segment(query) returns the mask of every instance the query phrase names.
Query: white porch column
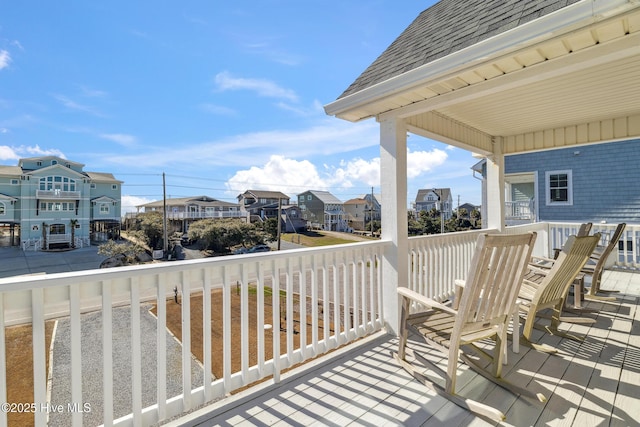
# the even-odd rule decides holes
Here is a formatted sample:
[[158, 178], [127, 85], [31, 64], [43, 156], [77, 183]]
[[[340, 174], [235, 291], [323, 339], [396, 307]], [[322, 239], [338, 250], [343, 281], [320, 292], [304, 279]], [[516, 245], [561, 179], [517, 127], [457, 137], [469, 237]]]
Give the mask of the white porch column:
[[385, 250], [382, 261], [382, 268], [383, 306], [386, 325], [389, 333], [397, 334], [399, 330], [399, 299], [397, 293], [397, 286], [408, 286], [408, 232], [407, 209], [407, 181], [406, 174], [407, 168], [406, 127], [404, 121], [394, 118], [388, 118], [380, 122], [381, 172], [381, 195], [382, 201], [381, 212], [382, 240], [390, 240], [394, 243]]
[[487, 168], [487, 218], [482, 220], [487, 223], [485, 228], [496, 229], [501, 232], [505, 226], [505, 191], [504, 168], [504, 156], [502, 153], [502, 138], [497, 137], [494, 146], [494, 154], [487, 158], [486, 166]]

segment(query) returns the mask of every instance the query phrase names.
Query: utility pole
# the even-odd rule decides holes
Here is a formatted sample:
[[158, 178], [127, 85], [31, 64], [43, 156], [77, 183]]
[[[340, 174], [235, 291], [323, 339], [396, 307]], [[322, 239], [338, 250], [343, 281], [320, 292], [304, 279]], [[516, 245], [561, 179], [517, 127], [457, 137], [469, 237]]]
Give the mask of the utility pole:
[[164, 171], [162, 175], [163, 183], [163, 254], [166, 258], [168, 250], [168, 241], [167, 222], [167, 218], [166, 195], [166, 186], [165, 175]]
[[278, 200], [278, 204], [277, 225], [277, 250], [279, 251], [281, 248], [281, 216], [282, 204], [282, 200], [279, 196]]

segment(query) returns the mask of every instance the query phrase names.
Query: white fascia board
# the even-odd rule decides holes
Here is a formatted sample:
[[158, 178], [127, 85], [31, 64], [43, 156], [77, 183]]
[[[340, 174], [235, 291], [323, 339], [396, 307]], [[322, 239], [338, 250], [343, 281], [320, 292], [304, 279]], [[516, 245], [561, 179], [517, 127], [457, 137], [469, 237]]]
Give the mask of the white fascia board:
[[637, 7], [640, 2], [636, 0], [583, 0], [537, 19], [497, 35], [407, 72], [325, 105], [324, 109], [327, 115], [338, 116], [353, 109], [355, 109], [416, 86], [421, 86], [430, 81], [437, 80], [446, 76], [458, 69], [467, 68], [475, 63], [481, 63], [498, 56], [534, 44], [552, 37]]

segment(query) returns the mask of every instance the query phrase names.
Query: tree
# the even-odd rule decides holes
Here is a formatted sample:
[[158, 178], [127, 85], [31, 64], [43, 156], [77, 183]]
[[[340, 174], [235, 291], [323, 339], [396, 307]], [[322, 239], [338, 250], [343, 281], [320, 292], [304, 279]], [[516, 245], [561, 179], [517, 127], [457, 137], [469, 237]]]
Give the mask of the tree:
[[146, 238], [146, 243], [153, 249], [161, 249], [163, 246], [163, 235], [164, 237], [163, 218], [162, 213], [156, 211], [154, 212], [146, 212], [138, 215], [131, 229], [135, 231], [141, 231]]
[[278, 218], [267, 218], [262, 224], [262, 229], [265, 233], [269, 241], [276, 241], [278, 237]]
[[473, 209], [470, 214], [471, 221], [473, 225], [473, 228], [480, 228], [482, 227], [481, 218], [481, 214], [479, 210], [477, 209]]
[[120, 255], [124, 255], [126, 264], [134, 263], [138, 255], [145, 252], [145, 248], [141, 245], [137, 243], [131, 243], [127, 242], [123, 243], [119, 243], [113, 240], [109, 240], [98, 247], [98, 254], [111, 258]]
[[71, 247], [73, 248], [77, 247], [75, 245], [75, 232], [78, 221], [77, 219], [72, 219], [70, 220], [71, 236]]
[[226, 253], [230, 252], [231, 247], [240, 245], [251, 246], [264, 243], [267, 234], [262, 229], [255, 226], [236, 219], [206, 219], [193, 222], [189, 228], [188, 237], [193, 241], [197, 241], [202, 249], [209, 249], [219, 253]]
[[367, 231], [371, 231], [372, 233], [376, 233], [380, 231], [381, 229], [381, 221], [377, 220], [372, 220], [367, 223], [365, 228]]

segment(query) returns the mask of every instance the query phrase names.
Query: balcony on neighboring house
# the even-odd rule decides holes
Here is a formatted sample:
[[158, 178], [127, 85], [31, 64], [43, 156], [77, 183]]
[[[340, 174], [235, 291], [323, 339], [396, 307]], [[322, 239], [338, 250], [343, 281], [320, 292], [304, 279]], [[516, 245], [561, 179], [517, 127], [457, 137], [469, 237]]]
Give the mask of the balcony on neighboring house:
[[505, 220], [507, 225], [509, 226], [532, 223], [536, 222], [535, 207], [535, 201], [533, 199], [526, 201], [505, 201]]
[[[393, 242], [383, 240], [323, 247], [56, 274], [0, 279], [0, 376], [0, 397], [5, 401], [12, 367], [7, 365], [5, 327], [24, 323], [30, 328], [33, 342], [33, 401], [37, 407], [72, 403], [77, 410], [60, 413], [35, 412], [35, 425], [45, 425], [47, 421], [64, 424], [151, 425], [184, 415], [173, 423], [213, 419], [231, 424], [245, 420], [254, 424], [271, 425], [280, 420], [306, 424], [305, 420], [342, 425], [352, 422], [402, 423], [428, 419], [442, 421], [463, 416], [483, 425], [481, 420], [455, 406], [447, 405], [397, 366], [390, 355], [397, 347], [397, 339], [385, 329], [399, 311], [397, 298], [385, 298], [385, 292], [395, 293], [396, 284], [384, 279], [391, 267], [385, 257]], [[407, 287], [442, 301], [452, 297], [454, 280], [465, 277], [478, 234], [488, 230], [409, 238], [408, 246]], [[545, 336], [566, 353], [572, 350], [571, 362], [593, 373], [595, 369], [616, 369], [633, 377], [616, 374], [611, 385], [591, 385], [577, 407], [597, 413], [630, 421], [634, 392], [627, 391], [638, 368], [631, 359], [612, 355], [616, 363], [583, 352], [579, 343]], [[565, 393], [581, 393], [569, 379], [552, 379], [547, 376], [566, 365], [565, 357], [546, 356], [544, 365], [535, 351], [523, 350], [518, 354], [509, 351], [509, 375], [534, 381], [527, 386], [548, 389], [552, 401], [572, 398]], [[619, 301], [600, 316], [585, 344], [593, 349], [595, 339], [605, 334], [612, 321], [617, 323], [616, 348], [623, 353], [638, 348], [635, 320], [640, 284], [634, 293], [625, 287]], [[462, 390], [480, 394], [485, 401], [505, 400], [507, 415], [516, 418], [525, 407], [529, 417], [561, 417], [575, 406], [533, 405], [470, 375]], [[547, 255], [577, 231], [579, 224], [536, 224], [506, 228], [505, 233], [537, 231], [536, 255]], [[634, 251], [640, 238], [640, 226], [629, 226], [613, 264], [628, 269], [640, 267], [640, 254]], [[53, 330], [62, 335], [53, 345], [63, 345], [67, 355], [62, 363], [55, 358], [56, 348], [47, 346]], [[605, 404], [595, 393], [601, 388], [614, 391]], [[607, 235], [615, 226], [599, 224], [593, 230]], [[0, 426], [6, 424], [8, 414], [0, 412]], [[640, 275], [625, 273], [636, 284]], [[91, 411], [79, 410], [87, 403]]]
[[167, 211], [167, 219], [172, 220], [195, 219], [225, 218], [245, 218], [247, 214], [240, 211], [197, 211], [177, 212]]
[[41, 199], [66, 200], [79, 200], [81, 197], [81, 191], [65, 191], [57, 189], [52, 190], [36, 190], [36, 198]]

